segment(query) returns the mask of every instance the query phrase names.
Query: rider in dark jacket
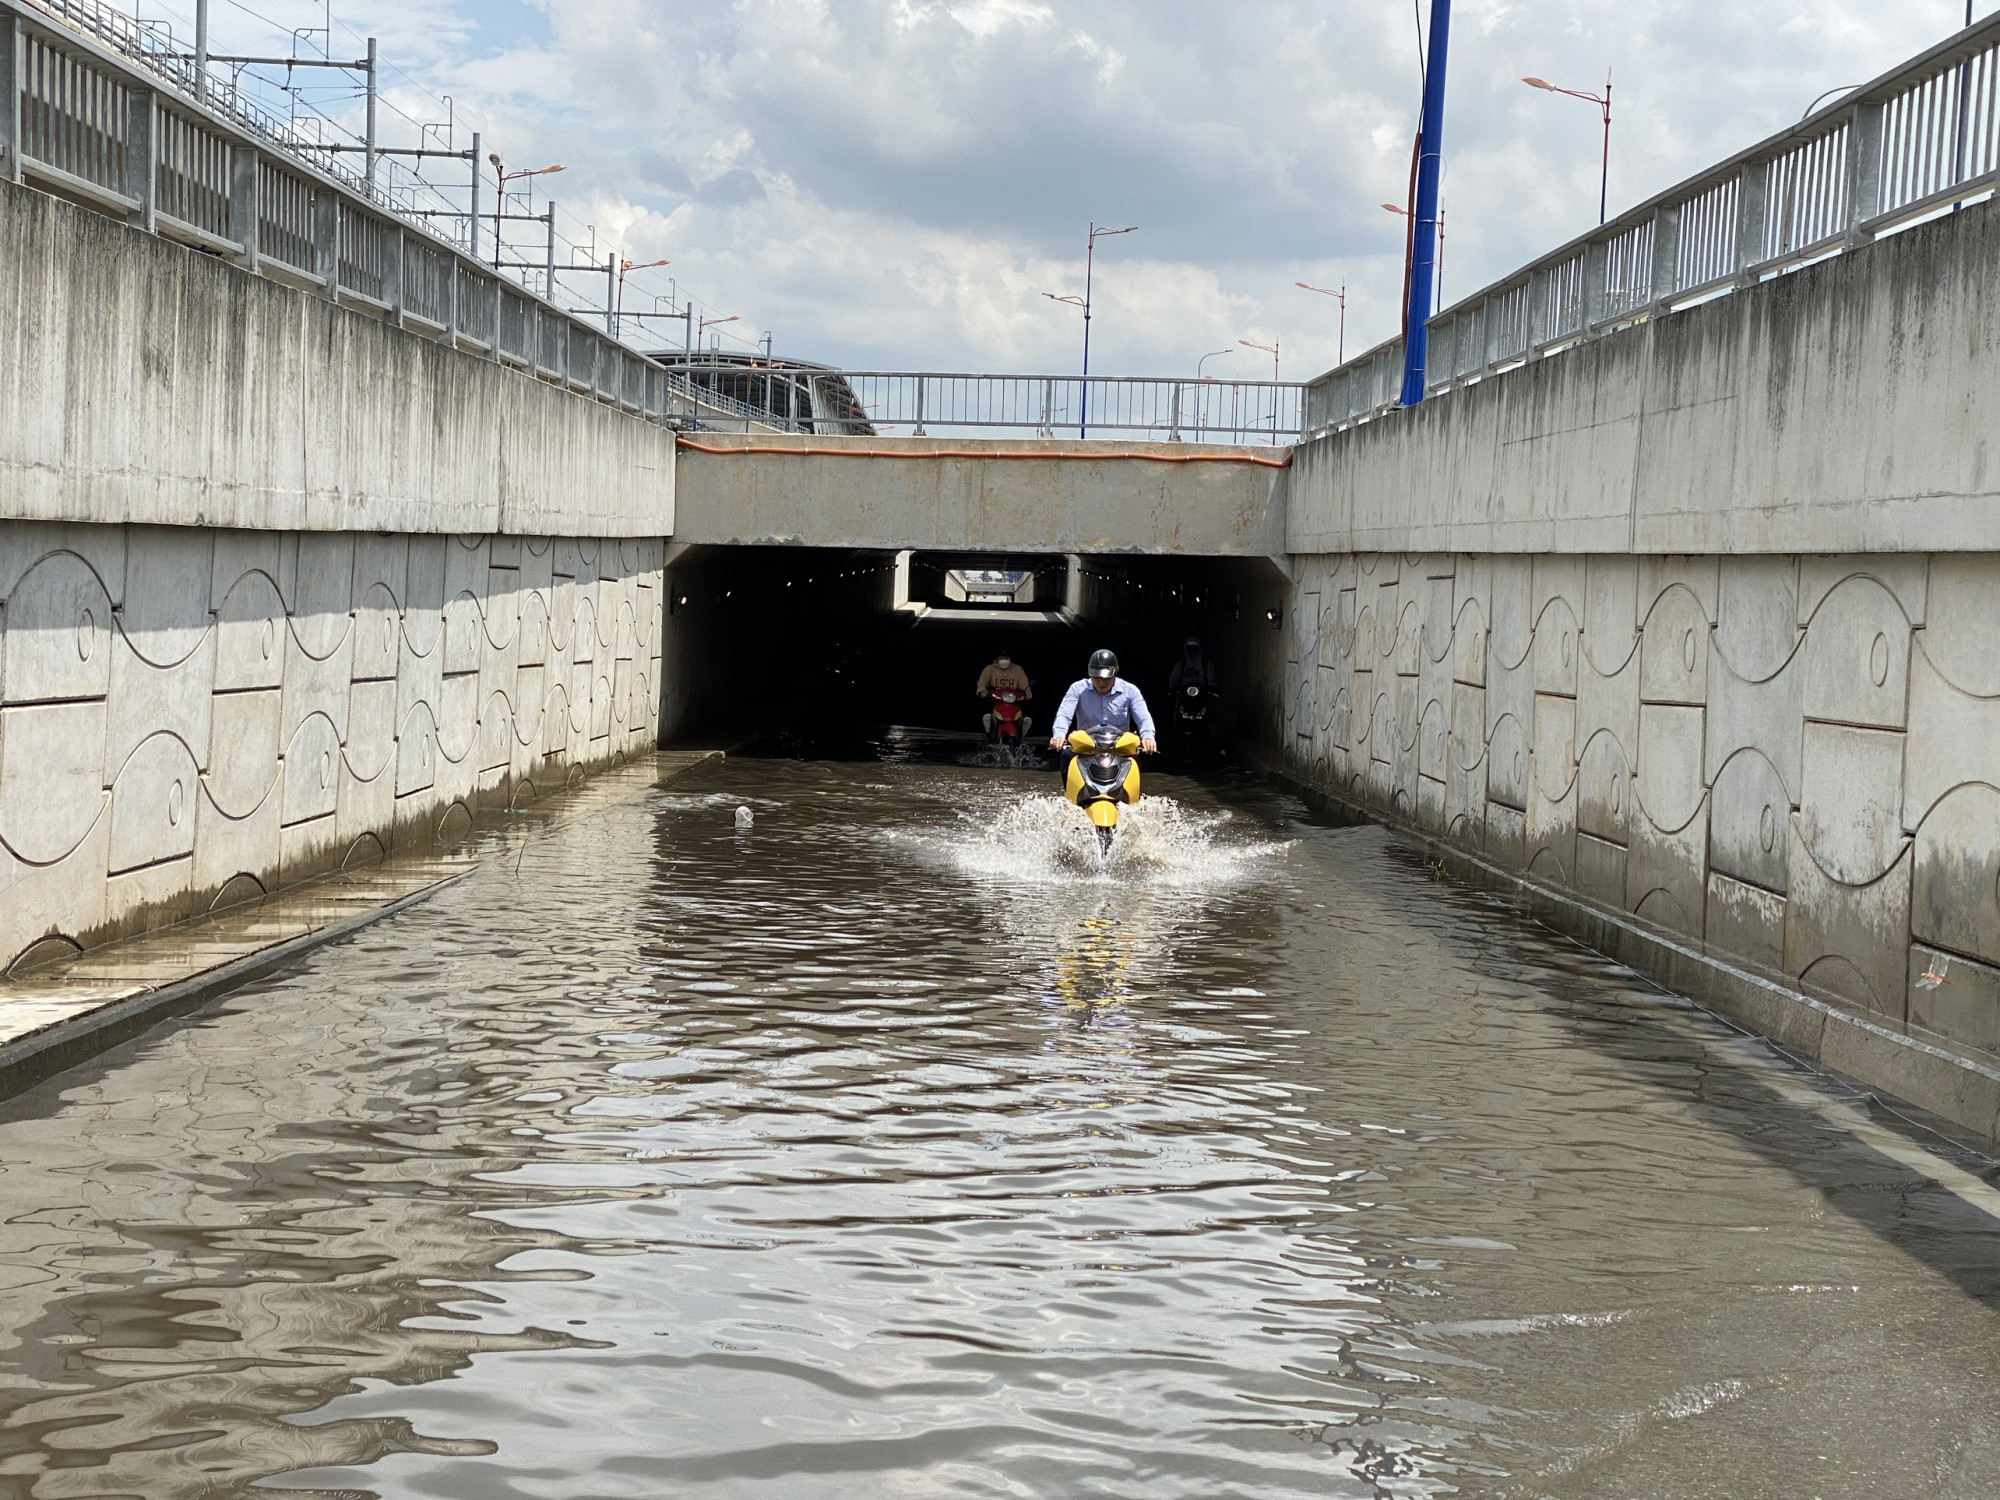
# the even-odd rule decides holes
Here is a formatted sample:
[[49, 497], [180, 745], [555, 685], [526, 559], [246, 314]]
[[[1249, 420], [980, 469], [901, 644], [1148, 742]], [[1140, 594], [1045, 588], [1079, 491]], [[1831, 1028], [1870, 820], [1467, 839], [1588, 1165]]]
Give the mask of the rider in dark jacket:
[[1177, 693], [1190, 683], [1198, 685], [1206, 691], [1213, 691], [1215, 687], [1214, 667], [1205, 657], [1198, 637], [1190, 636], [1185, 641], [1183, 658], [1170, 669], [1167, 682], [1170, 694]]

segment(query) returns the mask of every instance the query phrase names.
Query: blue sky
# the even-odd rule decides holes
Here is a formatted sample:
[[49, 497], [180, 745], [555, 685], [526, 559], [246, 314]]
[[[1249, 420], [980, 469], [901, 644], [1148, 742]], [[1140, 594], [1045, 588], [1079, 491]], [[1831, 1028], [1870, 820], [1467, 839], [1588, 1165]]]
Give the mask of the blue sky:
[[[1270, 364], [1235, 341], [1280, 342], [1286, 378], [1312, 375], [1334, 362], [1337, 306], [1292, 284], [1349, 286], [1349, 355], [1393, 330], [1401, 280], [1402, 226], [1378, 204], [1403, 199], [1418, 91], [1417, 22], [1408, 0], [475, 0], [335, 0], [336, 28], [381, 35], [389, 93], [409, 116], [439, 119], [442, 96], [514, 164], [566, 163], [547, 183], [568, 218], [638, 261], [672, 257], [664, 273], [748, 338], [770, 329], [778, 351], [855, 367], [1059, 371], [1075, 367], [1078, 318], [1040, 293], [1080, 291], [1088, 220], [1141, 226], [1100, 247], [1092, 368], [1108, 373], [1190, 373], [1201, 353], [1231, 348], [1208, 372], [1268, 377]], [[1595, 222], [1599, 125], [1593, 106], [1525, 88], [1525, 73], [1586, 90], [1615, 77], [1612, 212], [1795, 119], [1821, 90], [1859, 82], [1957, 29], [1964, 0], [1736, 0], [1458, 0], [1446, 132], [1446, 299], [1478, 286]], [[218, 44], [269, 47], [285, 26], [319, 25], [322, 5], [305, 0], [214, 0]], [[141, 0], [142, 15], [184, 15], [193, 0]]]

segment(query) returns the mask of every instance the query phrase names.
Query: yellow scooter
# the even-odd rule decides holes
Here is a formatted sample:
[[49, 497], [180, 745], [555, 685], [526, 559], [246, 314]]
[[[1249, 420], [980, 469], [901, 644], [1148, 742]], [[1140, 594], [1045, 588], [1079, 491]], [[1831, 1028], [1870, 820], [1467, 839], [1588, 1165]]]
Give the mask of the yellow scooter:
[[1073, 731], [1066, 742], [1073, 755], [1065, 776], [1065, 797], [1083, 809], [1098, 832], [1101, 851], [1109, 851], [1122, 806], [1137, 804], [1140, 797], [1140, 773], [1135, 757], [1141, 747], [1140, 737], [1129, 730], [1121, 733], [1106, 725], [1095, 729]]

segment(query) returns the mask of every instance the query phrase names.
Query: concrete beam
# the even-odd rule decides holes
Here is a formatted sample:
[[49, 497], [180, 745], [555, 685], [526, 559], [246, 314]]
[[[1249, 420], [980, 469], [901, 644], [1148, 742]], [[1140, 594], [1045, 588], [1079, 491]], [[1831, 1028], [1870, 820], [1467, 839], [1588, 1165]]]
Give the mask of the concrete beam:
[[906, 550], [1175, 554], [1197, 556], [1264, 557], [1283, 550], [1288, 452], [1188, 444], [969, 439], [738, 435], [703, 434], [682, 439], [679, 450], [676, 539], [688, 542]]

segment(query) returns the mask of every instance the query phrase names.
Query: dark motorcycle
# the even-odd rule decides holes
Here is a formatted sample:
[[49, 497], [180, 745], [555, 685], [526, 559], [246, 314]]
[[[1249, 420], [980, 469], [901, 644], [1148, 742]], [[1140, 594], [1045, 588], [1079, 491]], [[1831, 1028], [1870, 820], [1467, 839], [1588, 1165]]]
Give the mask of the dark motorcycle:
[[1197, 681], [1188, 681], [1175, 693], [1175, 714], [1178, 725], [1191, 738], [1198, 738], [1204, 733], [1213, 694], [1212, 689]]

